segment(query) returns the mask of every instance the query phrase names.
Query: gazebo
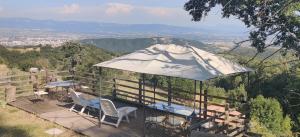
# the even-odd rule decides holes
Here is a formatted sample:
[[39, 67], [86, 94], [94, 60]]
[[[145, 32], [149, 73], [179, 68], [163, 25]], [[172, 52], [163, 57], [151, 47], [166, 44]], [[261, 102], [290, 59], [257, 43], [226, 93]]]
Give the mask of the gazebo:
[[[208, 93], [203, 93], [203, 81], [223, 76], [228, 75], [239, 73], [244, 73], [252, 71], [252, 69], [242, 66], [229, 60], [224, 58], [200, 49], [192, 46], [185, 46], [170, 44], [166, 45], [156, 44], [145, 49], [136, 51], [132, 53], [122, 56], [94, 65], [96, 67], [103, 68], [107, 68], [120, 70], [134, 72], [142, 74], [142, 82], [143, 80], [142, 92], [139, 93], [142, 98], [143, 96], [143, 104], [145, 107], [145, 81], [144, 74], [148, 74], [162, 76], [167, 76], [170, 81], [171, 76], [172, 77], [182, 78], [187, 79], [194, 80], [196, 86], [198, 80], [199, 81], [200, 89], [200, 101], [199, 114], [201, 111], [201, 106], [202, 100], [201, 95], [204, 95]], [[169, 81], [168, 92], [168, 97], [167, 104], [171, 106], [172, 98], [172, 94], [171, 85]], [[207, 103], [204, 103], [203, 111], [207, 109]], [[196, 87], [194, 91], [196, 94]], [[204, 101], [208, 101], [205, 98]], [[100, 93], [101, 96], [101, 90]]]

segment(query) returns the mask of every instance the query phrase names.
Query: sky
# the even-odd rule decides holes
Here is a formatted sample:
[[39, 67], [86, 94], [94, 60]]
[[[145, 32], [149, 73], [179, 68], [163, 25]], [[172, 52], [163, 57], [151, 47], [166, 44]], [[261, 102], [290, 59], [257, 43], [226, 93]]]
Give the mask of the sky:
[[241, 21], [234, 18], [226, 19], [222, 18], [221, 15], [220, 7], [215, 8], [206, 18], [199, 22], [195, 22], [191, 21], [191, 16], [183, 8], [184, 4], [188, 0], [0, 0], [0, 17], [21, 17], [35, 19], [45, 19], [71, 21], [85, 21], [106, 22], [111, 23], [134, 24], [163, 24], [179, 26], [198, 27], [206, 27], [210, 28], [217, 27], [235, 27], [232, 29], [245, 29], [245, 28]]

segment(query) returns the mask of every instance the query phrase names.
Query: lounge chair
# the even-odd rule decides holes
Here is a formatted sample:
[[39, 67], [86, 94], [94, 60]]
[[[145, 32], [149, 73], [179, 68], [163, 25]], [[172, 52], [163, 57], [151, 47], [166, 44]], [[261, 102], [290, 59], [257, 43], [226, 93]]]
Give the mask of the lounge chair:
[[79, 112], [74, 109], [76, 105], [78, 105], [82, 107], [80, 112], [79, 113], [79, 114], [83, 114], [83, 113], [87, 107], [89, 107], [96, 108], [92, 106], [99, 106], [99, 102], [98, 99], [88, 100], [84, 98], [81, 95], [80, 97], [80, 93], [74, 91], [74, 89], [68, 89], [70, 90], [70, 94], [74, 104], [73, 105], [69, 110], [72, 111]]
[[[100, 106], [101, 104], [101, 110], [102, 110], [104, 114], [102, 118], [101, 117], [101, 122], [107, 124], [112, 125], [116, 127], [118, 127], [122, 119], [125, 117], [128, 123], [130, 122], [128, 116], [131, 112], [134, 112], [134, 116], [137, 117], [136, 112], [137, 108], [135, 107], [124, 107], [116, 108], [112, 101], [107, 99], [101, 99]], [[112, 118], [117, 118], [117, 122], [115, 123], [107, 121], [104, 119], [108, 116]]]

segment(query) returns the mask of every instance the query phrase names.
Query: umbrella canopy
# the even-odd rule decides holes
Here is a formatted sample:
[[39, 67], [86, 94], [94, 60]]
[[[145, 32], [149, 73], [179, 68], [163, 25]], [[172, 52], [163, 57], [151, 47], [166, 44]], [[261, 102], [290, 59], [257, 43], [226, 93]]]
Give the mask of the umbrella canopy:
[[171, 44], [167, 45], [156, 44], [145, 49], [141, 50], [107, 61], [94, 65], [98, 67], [110, 68], [129, 71], [141, 73], [159, 75], [183, 78], [202, 81], [217, 77], [235, 73], [246, 72], [252, 71], [252, 69], [245, 67], [224, 58], [200, 49], [196, 48], [192, 46], [183, 46]]

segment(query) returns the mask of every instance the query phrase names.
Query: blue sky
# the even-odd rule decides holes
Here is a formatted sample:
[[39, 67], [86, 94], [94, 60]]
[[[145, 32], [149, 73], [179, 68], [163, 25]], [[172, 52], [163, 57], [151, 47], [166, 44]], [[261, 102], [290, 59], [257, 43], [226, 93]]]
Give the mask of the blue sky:
[[0, 0], [0, 17], [21, 17], [37, 19], [67, 20], [86, 21], [109, 22], [131, 24], [163, 24], [194, 27], [204, 26], [209, 28], [218, 27], [234, 27], [234, 29], [244, 29], [243, 24], [238, 20], [233, 18], [227, 19], [222, 19], [221, 16], [220, 8], [215, 8], [202, 22], [191, 22], [191, 16], [182, 8], [186, 0]]

